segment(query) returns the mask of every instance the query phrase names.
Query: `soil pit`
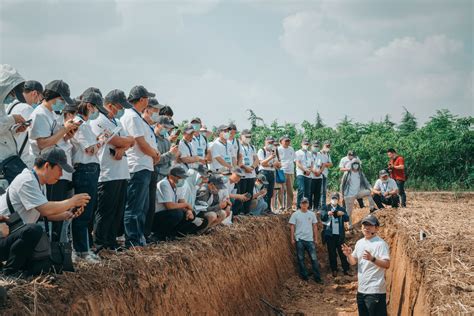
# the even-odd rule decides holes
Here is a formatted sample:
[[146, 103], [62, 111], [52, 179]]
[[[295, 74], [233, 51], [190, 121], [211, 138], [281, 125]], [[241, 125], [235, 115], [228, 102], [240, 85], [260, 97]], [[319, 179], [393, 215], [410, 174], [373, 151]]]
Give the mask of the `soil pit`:
[[[51, 277], [43, 276], [30, 280], [0, 280], [0, 284], [8, 288], [8, 301], [0, 310], [5, 315], [36, 314], [43, 315], [60, 314], [103, 315], [124, 314], [183, 315], [187, 314], [226, 315], [270, 315], [278, 313], [308, 315], [357, 315], [355, 296], [357, 289], [356, 270], [352, 270], [353, 277], [339, 276], [335, 278], [330, 275], [326, 251], [319, 243], [317, 252], [326, 285], [300, 281], [297, 275], [294, 252], [289, 242], [288, 215], [260, 218], [243, 218], [231, 227], [219, 227], [209, 234], [119, 254], [105, 253], [106, 259], [99, 265], [80, 264], [77, 272]], [[382, 224], [380, 234], [389, 243], [391, 250], [391, 268], [386, 272], [389, 315], [412, 315], [473, 313], [473, 233], [470, 227], [473, 217], [473, 194], [417, 194], [409, 194], [409, 208], [378, 211], [378, 216]], [[356, 222], [368, 213], [368, 209], [356, 209], [354, 215]], [[351, 246], [362, 236], [356, 228], [355, 234], [348, 239]], [[426, 233], [426, 238], [420, 242], [420, 229]]]

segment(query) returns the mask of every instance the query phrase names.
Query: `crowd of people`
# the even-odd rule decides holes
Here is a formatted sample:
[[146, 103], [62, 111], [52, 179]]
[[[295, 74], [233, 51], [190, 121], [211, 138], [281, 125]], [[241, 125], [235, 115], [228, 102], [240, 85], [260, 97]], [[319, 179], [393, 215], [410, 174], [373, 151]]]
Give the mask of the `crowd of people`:
[[46, 231], [49, 242], [72, 243], [72, 261], [100, 262], [100, 251], [105, 249], [120, 251], [162, 241], [172, 240], [191, 234], [201, 234], [218, 225], [231, 225], [233, 217], [242, 215], [265, 216], [291, 211], [292, 241], [296, 243], [302, 278], [308, 278], [302, 260], [306, 249], [314, 261], [313, 268], [317, 281], [321, 282], [313, 241], [316, 236], [315, 226], [302, 229], [298, 223], [308, 221], [314, 225], [318, 219], [324, 223], [323, 238], [327, 246], [332, 272], [336, 274], [338, 254], [345, 274], [349, 272], [349, 264], [343, 255], [344, 231], [352, 228], [352, 210], [356, 199], [362, 207], [366, 197], [371, 211], [389, 206], [406, 206], [404, 160], [394, 149], [388, 149], [389, 163], [373, 186], [363, 173], [362, 162], [352, 149], [340, 160], [339, 169], [342, 174], [340, 193], [331, 194], [329, 204], [326, 200], [330, 170], [333, 166], [330, 141], [303, 139], [300, 150], [295, 151], [288, 135], [276, 139], [268, 134], [262, 147], [257, 147], [248, 128], [239, 131], [235, 124], [223, 124], [212, 130], [208, 129], [201, 118], [195, 117], [179, 128], [173, 119], [174, 113], [170, 106], [159, 103], [154, 93], [140, 85], [132, 87], [128, 94], [118, 88], [105, 93], [95, 87], [88, 88], [78, 97], [72, 99], [68, 83], [61, 80], [54, 80], [44, 85], [34, 80], [25, 80], [11, 65], [0, 65], [0, 186], [5, 190], [0, 197], [0, 261], [4, 261], [3, 274], [27, 272], [37, 256]]

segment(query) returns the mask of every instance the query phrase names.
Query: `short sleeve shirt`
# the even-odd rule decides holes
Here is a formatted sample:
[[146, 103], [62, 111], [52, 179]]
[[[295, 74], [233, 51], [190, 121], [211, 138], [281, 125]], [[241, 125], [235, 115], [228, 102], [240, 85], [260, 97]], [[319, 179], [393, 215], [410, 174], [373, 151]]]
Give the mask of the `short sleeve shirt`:
[[[300, 163], [306, 168], [311, 168], [311, 167], [313, 163], [313, 156], [311, 152], [302, 150], [298, 150], [295, 154], [295, 161]], [[298, 165], [296, 165], [296, 174], [297, 176], [301, 176], [310, 177], [310, 175], [304, 175], [304, 174], [303, 170], [298, 167]]]
[[229, 164], [232, 164], [232, 150], [231, 146], [227, 143], [222, 143], [218, 138], [217, 140], [213, 142], [211, 149], [212, 158], [211, 169], [215, 171], [224, 168], [224, 166], [219, 163], [216, 159], [217, 157], [221, 157], [226, 162]]
[[[332, 163], [332, 161], [329, 153], [320, 152], [321, 162], [324, 163]], [[327, 177], [329, 172], [329, 169], [327, 168], [325, 168], [322, 173], [325, 177]]]
[[298, 210], [292, 214], [290, 218], [289, 223], [295, 225], [295, 238], [298, 242], [298, 240], [310, 241], [314, 241], [313, 236], [313, 224], [317, 224], [317, 218], [314, 212], [310, 211], [303, 212], [300, 210]]
[[[393, 168], [391, 172], [391, 177], [396, 180], [403, 181], [405, 181], [406, 180], [405, 171], [404, 169], [397, 169]], [[397, 156], [396, 158], [391, 161], [394, 166], [398, 166], [405, 165], [404, 158], [401, 156]]]
[[[261, 162], [264, 160], [265, 160], [273, 153], [265, 149], [261, 148], [260, 150], [259, 148], [257, 155], [260, 161]], [[267, 166], [268, 167], [263, 166], [262, 163], [260, 163], [260, 169], [265, 170], [272, 171], [276, 170], [274, 169], [276, 168]], [[274, 163], [278, 161], [277, 156], [270, 161], [270, 163]]]
[[85, 150], [88, 148], [97, 144], [97, 136], [93, 132], [90, 125], [90, 121], [89, 120], [81, 124], [74, 136], [71, 140], [72, 148], [72, 160], [73, 164], [79, 163], [83, 164], [94, 163], [99, 163], [99, 158], [98, 160], [97, 154], [92, 155], [86, 154]]
[[[254, 163], [254, 159], [256, 156], [255, 147], [250, 145], [245, 145], [241, 144], [241, 148], [240, 150], [242, 157], [242, 164], [248, 167], [252, 167], [253, 163]], [[245, 173], [245, 178], [256, 178], [256, 173], [254, 168], [251, 173]]]
[[[32, 168], [34, 163], [35, 157], [31, 154], [30, 149], [30, 144], [27, 138], [29, 133], [24, 132], [15, 134], [14, 135], [19, 151], [26, 138], [26, 143], [22, 153], [21, 158], [29, 168]], [[6, 110], [8, 114], [11, 108], [10, 114], [20, 114], [25, 120], [29, 120], [32, 113], [33, 113], [34, 109], [32, 106], [26, 103], [18, 103], [15, 101], [9, 105]]]
[[[49, 202], [43, 192], [46, 192], [44, 186], [40, 185], [33, 172], [34, 171], [25, 168], [12, 182], [7, 190], [9, 193], [11, 202], [14, 209], [20, 216], [24, 223], [36, 223], [40, 216], [39, 212], [36, 208]], [[10, 215], [10, 214], [6, 200], [6, 194], [3, 194], [0, 198], [0, 215]]]
[[167, 209], [164, 203], [168, 203], [172, 202], [177, 203], [178, 201], [178, 195], [176, 191], [171, 185], [171, 184], [168, 179], [169, 178], [164, 178], [164, 179], [159, 182], [158, 182], [157, 186], [156, 199], [157, 202], [156, 207], [156, 213], [163, 211]]
[[357, 259], [358, 269], [358, 292], [365, 294], [382, 294], [386, 293], [385, 278], [385, 269], [379, 267], [372, 262], [368, 260], [363, 259], [363, 255], [366, 251], [370, 251], [371, 255], [381, 260], [390, 260], [389, 248], [386, 242], [378, 236], [376, 236], [368, 240], [366, 238], [360, 239], [356, 244], [352, 256]]
[[284, 172], [286, 174], [294, 174], [294, 170], [295, 164], [294, 162], [296, 157], [295, 156], [295, 152], [293, 148], [291, 146], [287, 148], [282, 147], [284, 146], [279, 146], [278, 149], [279, 155], [281, 162], [282, 166], [281, 168]]
[[379, 179], [375, 182], [374, 189], [382, 192], [382, 194], [388, 192], [398, 189], [396, 182], [392, 179], [390, 177], [386, 183], [385, 183], [380, 179]]
[[208, 147], [208, 143], [205, 137], [201, 135], [198, 135], [193, 138], [192, 144], [196, 153], [196, 155], [202, 158], [205, 158]]
[[30, 151], [33, 156], [38, 157], [40, 151], [37, 145], [36, 140], [40, 138], [46, 138], [51, 136], [59, 127], [57, 121], [59, 117], [53, 112], [48, 109], [41, 103], [32, 113], [30, 117], [32, 121], [29, 131], [29, 139], [31, 147]]
[[[181, 139], [178, 146], [181, 157], [196, 157], [197, 155], [196, 149], [190, 141], [189, 144], [186, 140], [182, 139]], [[183, 162], [184, 167], [191, 168], [197, 168], [198, 164], [199, 163], [190, 163], [184, 164]]]

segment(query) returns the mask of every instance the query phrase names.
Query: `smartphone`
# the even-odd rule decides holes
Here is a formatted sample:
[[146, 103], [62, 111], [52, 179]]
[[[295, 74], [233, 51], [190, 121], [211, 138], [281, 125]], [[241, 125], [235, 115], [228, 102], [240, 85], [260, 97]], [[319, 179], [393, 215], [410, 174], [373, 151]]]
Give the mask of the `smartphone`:
[[250, 199], [251, 197], [252, 199], [252, 193], [251, 195], [248, 191], [246, 194], [245, 192], [245, 196]]
[[26, 121], [21, 124], [23, 126], [30, 126], [32, 122], [32, 119], [30, 119]]
[[85, 121], [81, 118], [77, 116], [73, 119], [73, 123], [80, 125]]

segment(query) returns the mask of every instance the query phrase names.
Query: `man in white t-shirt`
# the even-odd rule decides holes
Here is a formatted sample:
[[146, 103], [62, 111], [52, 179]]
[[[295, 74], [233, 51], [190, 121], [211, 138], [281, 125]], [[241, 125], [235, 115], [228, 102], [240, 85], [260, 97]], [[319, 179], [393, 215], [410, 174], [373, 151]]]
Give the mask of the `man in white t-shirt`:
[[362, 230], [364, 237], [357, 242], [353, 251], [345, 243], [343, 246], [343, 251], [351, 265], [358, 265], [358, 285], [357, 302], [359, 315], [366, 316], [382, 316], [387, 315], [386, 298], [385, 270], [390, 267], [390, 255], [389, 248], [386, 242], [377, 235], [378, 229], [380, 225], [378, 219], [372, 214], [365, 217], [362, 221]]
[[281, 163], [278, 157], [279, 155], [276, 148], [274, 144], [276, 140], [271, 136], [267, 136], [265, 139], [264, 147], [259, 149], [257, 153], [258, 158], [260, 163], [260, 170], [265, 176], [268, 182], [267, 189], [267, 194], [265, 197], [265, 201], [269, 208], [267, 211], [270, 215], [272, 212], [272, 198], [274, 193], [275, 181], [275, 169], [281, 167]]
[[197, 117], [196, 117], [190, 120], [190, 122], [193, 128], [194, 132], [194, 136], [192, 142], [192, 143], [197, 155], [198, 156], [204, 159], [207, 159], [208, 153], [208, 139], [206, 135], [200, 131], [203, 126], [202, 123], [201, 119]]
[[326, 205], [327, 187], [328, 183], [329, 167], [330, 169], [333, 165], [330, 153], [331, 142], [328, 140], [326, 140], [320, 153], [321, 161], [322, 178], [321, 191], [321, 201], [320, 206]]
[[309, 208], [309, 198], [303, 197], [300, 202], [301, 209], [298, 210], [292, 214], [289, 221], [290, 225], [291, 244], [297, 247], [297, 259], [299, 268], [300, 276], [304, 281], [308, 280], [308, 273], [305, 266], [304, 256], [305, 250], [309, 254], [315, 281], [320, 284], [323, 284], [319, 268], [319, 265], [316, 253], [316, 242], [318, 234], [317, 223], [317, 218], [314, 212], [308, 210]]
[[[8, 260], [3, 272], [7, 274], [13, 274], [24, 268], [41, 236], [43, 230], [41, 226], [35, 224], [41, 216], [53, 221], [60, 221], [73, 219], [81, 215], [90, 198], [89, 194], [76, 194], [72, 198], [61, 201], [48, 201], [45, 195], [45, 184], [52, 185], [58, 181], [62, 174], [62, 170], [72, 173], [73, 169], [68, 163], [65, 152], [57, 147], [49, 147], [41, 152], [35, 162], [33, 170], [25, 168], [11, 183], [6, 193], [0, 197], [0, 215], [9, 217], [9, 229], [4, 227], [0, 230], [7, 233], [0, 237], [0, 261]], [[14, 255], [9, 254], [12, 245], [16, 246]], [[17, 241], [22, 238], [23, 243]]]
[[395, 208], [399, 207], [399, 203], [400, 201], [398, 193], [398, 188], [397, 184], [394, 179], [390, 178], [387, 170], [384, 169], [379, 172], [379, 178], [376, 182], [372, 190], [373, 197], [374, 201], [379, 209], [384, 208], [384, 204], [386, 205], [390, 205]]
[[157, 149], [156, 137], [153, 129], [145, 120], [142, 116], [142, 112], [147, 108], [149, 99], [156, 94], [148, 92], [146, 88], [142, 86], [134, 86], [129, 93], [128, 100], [134, 107], [130, 109], [125, 109], [125, 113], [120, 120], [125, 130], [130, 136], [134, 137], [135, 144], [125, 152], [128, 159], [128, 167], [130, 174], [127, 191], [127, 200], [124, 215], [125, 236], [126, 238], [125, 247], [139, 246], [144, 246], [146, 242], [144, 234], [145, 222], [149, 204], [149, 186], [154, 166], [160, 160], [160, 154]]
[[232, 153], [233, 167], [237, 166], [237, 163], [241, 157], [242, 153], [240, 151], [240, 146], [241, 144], [239, 140], [236, 135], [237, 135], [238, 131], [236, 126], [234, 123], [230, 123], [229, 126], [230, 132], [230, 136], [228, 142], [231, 145], [232, 149]]
[[[38, 81], [30, 80], [24, 82], [23, 92], [26, 102], [16, 101], [7, 106], [6, 111], [8, 115], [13, 115], [17, 114], [22, 116], [25, 120], [29, 120], [31, 115], [34, 110], [41, 102], [43, 98], [43, 86]], [[27, 166], [28, 168], [32, 168], [34, 163], [35, 157], [30, 152], [30, 145], [28, 139], [28, 131], [21, 133], [15, 133], [14, 137], [18, 148], [18, 153], [23, 161]]]
[[[259, 163], [255, 147], [251, 143], [252, 135], [250, 130], [244, 129], [240, 134], [240, 158], [238, 162], [239, 167], [245, 172], [239, 183], [239, 193], [243, 194], [247, 193], [252, 196], [253, 194], [256, 178], [256, 173], [255, 169]], [[250, 199], [243, 203], [242, 213], [249, 214], [251, 201]]]
[[296, 173], [296, 179], [298, 188], [297, 195], [297, 200], [296, 207], [300, 209], [300, 203], [303, 197], [307, 197], [310, 205], [311, 205], [311, 201], [309, 201], [311, 197], [311, 175], [314, 162], [313, 161], [313, 156], [310, 150], [310, 143], [308, 139], [303, 139], [301, 145], [301, 149], [295, 153]]
[[[311, 195], [310, 202], [310, 207], [313, 211], [317, 211], [319, 207], [321, 198], [322, 177], [322, 171], [321, 167], [322, 163], [322, 159], [320, 151], [320, 141], [316, 140], [312, 142], [311, 151], [313, 162], [311, 173], [311, 184], [310, 197]], [[325, 206], [323, 205], [321, 209]]]
[[217, 130], [219, 136], [212, 144], [210, 148], [212, 160], [211, 165], [211, 171], [219, 171], [225, 169], [231, 170], [235, 162], [233, 162], [233, 148], [228, 142], [230, 135], [230, 130], [229, 126], [225, 125], [220, 125]]
[[185, 169], [197, 169], [200, 164], [205, 165], [207, 161], [197, 153], [197, 148], [193, 144], [194, 133], [195, 131], [192, 124], [188, 124], [184, 126], [182, 139], [180, 140], [178, 150], [179, 148], [180, 156], [178, 161], [183, 164]]
[[122, 90], [114, 89], [107, 94], [104, 99], [104, 106], [107, 112], [101, 112], [98, 118], [89, 123], [96, 137], [105, 133], [109, 135], [114, 135], [100, 150], [98, 155], [100, 163], [100, 172], [97, 193], [97, 208], [95, 213], [94, 226], [94, 241], [97, 250], [108, 249], [114, 250], [119, 248], [116, 238], [123, 219], [126, 199], [127, 186], [127, 182], [130, 178], [130, 174], [128, 168], [128, 160], [125, 152], [135, 144], [135, 140], [132, 136], [128, 136], [119, 119], [123, 116], [125, 109], [130, 109], [134, 106], [128, 102], [124, 92]]
[[293, 186], [295, 179], [294, 171], [295, 167], [295, 151], [291, 146], [291, 141], [288, 135], [286, 135], [281, 137], [279, 141], [281, 146], [278, 147], [278, 150], [281, 163], [281, 168], [285, 174], [285, 190], [286, 196], [285, 207], [288, 211], [292, 210], [294, 192], [293, 191]]

